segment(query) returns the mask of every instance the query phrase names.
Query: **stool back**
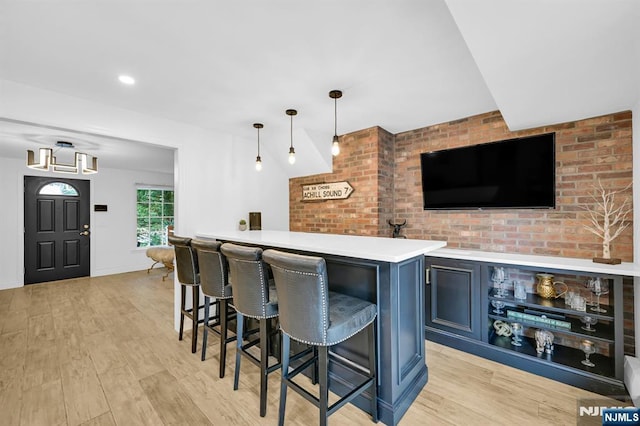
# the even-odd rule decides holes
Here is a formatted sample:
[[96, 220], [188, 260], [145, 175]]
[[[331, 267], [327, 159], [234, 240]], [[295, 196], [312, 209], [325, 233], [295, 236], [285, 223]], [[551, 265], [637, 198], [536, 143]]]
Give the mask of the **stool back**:
[[218, 298], [232, 298], [232, 292], [228, 280], [227, 261], [224, 255], [220, 252], [221, 242], [210, 240], [202, 240], [192, 239], [191, 246], [196, 250], [199, 265], [201, 289], [205, 295]]
[[278, 316], [278, 305], [277, 300], [273, 300], [269, 287], [268, 275], [266, 266], [262, 260], [262, 249], [257, 247], [250, 247], [242, 246], [231, 243], [224, 243], [221, 247], [221, 252], [226, 256], [229, 266], [229, 278], [233, 293], [233, 304], [237, 311], [246, 316], [256, 318], [266, 318]]
[[326, 343], [329, 324], [329, 302], [328, 281], [325, 261], [322, 257], [306, 256], [269, 249], [263, 253], [263, 260], [271, 266], [278, 295], [279, 309], [279, 318], [282, 331], [297, 340], [311, 344]]
[[199, 274], [199, 267], [197, 255], [191, 244], [192, 239], [187, 237], [174, 236], [168, 236], [168, 242], [174, 246], [176, 267], [178, 275], [178, 281], [183, 284], [188, 285], [199, 285], [200, 281]]

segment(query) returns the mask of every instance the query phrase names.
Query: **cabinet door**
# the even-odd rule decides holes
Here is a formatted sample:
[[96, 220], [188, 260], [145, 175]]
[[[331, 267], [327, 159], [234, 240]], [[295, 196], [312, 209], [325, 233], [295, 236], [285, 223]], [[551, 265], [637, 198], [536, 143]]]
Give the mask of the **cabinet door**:
[[428, 269], [425, 295], [426, 299], [425, 310], [426, 326], [479, 340], [481, 339], [480, 320], [480, 267], [478, 263], [434, 258], [426, 258], [426, 264]]

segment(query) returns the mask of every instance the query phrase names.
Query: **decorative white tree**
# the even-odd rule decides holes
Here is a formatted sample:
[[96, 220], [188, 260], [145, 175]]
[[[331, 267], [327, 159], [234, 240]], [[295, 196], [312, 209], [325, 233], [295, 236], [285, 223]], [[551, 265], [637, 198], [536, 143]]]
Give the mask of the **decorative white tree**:
[[615, 199], [616, 195], [625, 191], [630, 188], [631, 184], [624, 188], [618, 191], [606, 190], [599, 179], [596, 187], [594, 187], [594, 191], [592, 195], [595, 205], [586, 207], [590, 217], [591, 225], [584, 225], [585, 228], [602, 239], [602, 257], [605, 259], [611, 259], [610, 248], [611, 242], [621, 234], [629, 225], [628, 216], [631, 211], [631, 205], [627, 197], [621, 205], [616, 206]]

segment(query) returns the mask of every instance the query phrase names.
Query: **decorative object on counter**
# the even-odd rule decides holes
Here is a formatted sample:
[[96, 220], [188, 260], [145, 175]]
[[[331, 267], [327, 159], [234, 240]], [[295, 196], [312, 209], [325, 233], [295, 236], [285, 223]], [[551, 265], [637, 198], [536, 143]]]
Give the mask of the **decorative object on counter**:
[[334, 133], [331, 150], [333, 156], [339, 155], [340, 151], [339, 139], [337, 133], [337, 99], [342, 97], [342, 91], [338, 90], [332, 90], [328, 93], [330, 98], [334, 99]]
[[597, 184], [592, 194], [594, 205], [585, 206], [585, 208], [589, 214], [591, 225], [583, 225], [587, 230], [599, 237], [602, 241], [602, 257], [594, 257], [593, 261], [598, 263], [615, 264], [620, 264], [622, 259], [616, 258], [611, 258], [610, 249], [611, 242], [621, 234], [629, 225], [629, 215], [632, 211], [632, 206], [627, 196], [620, 205], [616, 205], [616, 195], [629, 189], [631, 184], [620, 190], [616, 191], [604, 188], [599, 178]]
[[261, 230], [261, 212], [249, 212], [249, 230]]
[[580, 328], [580, 329], [591, 332], [595, 332], [596, 330], [597, 329], [591, 327], [591, 325], [595, 325], [598, 321], [595, 317], [587, 315], [588, 316], [585, 316], [581, 317], [581, 321], [586, 324]]
[[591, 290], [596, 296], [596, 300], [595, 305], [590, 308], [592, 311], [600, 313], [605, 313], [608, 311], [605, 309], [600, 307], [600, 296], [604, 294], [608, 294], [609, 290], [609, 285], [607, 279], [602, 279], [599, 277], [597, 277], [590, 281], [589, 286]]
[[246, 220], [242, 219], [239, 222], [239, 230], [241, 231], [245, 231], [247, 228]]
[[288, 109], [284, 112], [291, 118], [290, 131], [290, 145], [288, 161], [292, 166], [295, 162], [295, 151], [293, 145], [293, 116], [297, 115], [297, 111], [294, 109]]
[[494, 308], [493, 312], [500, 315], [504, 314], [505, 313], [501, 310], [505, 307], [505, 302], [498, 300], [492, 300], [493, 301], [491, 303]]
[[511, 328], [513, 336], [512, 339], [511, 344], [514, 346], [522, 346], [522, 340], [520, 336], [522, 336], [524, 330], [522, 324], [517, 322], [515, 322], [511, 324]]
[[311, 201], [317, 201], [334, 200], [347, 199], [354, 191], [353, 187], [346, 181], [337, 182], [317, 183], [302, 186], [302, 202]]
[[496, 320], [498, 321], [494, 321], [493, 326], [496, 332], [499, 336], [509, 337], [513, 334], [511, 328], [508, 323], [500, 320]]
[[[542, 297], [548, 299], [554, 299], [559, 297], [563, 295], [568, 291], [568, 287], [565, 283], [561, 282], [553, 282], [554, 277], [553, 275], [544, 273], [540, 273], [535, 275], [538, 279], [537, 289], [537, 293]], [[564, 286], [564, 291], [558, 292], [555, 286]]]
[[582, 360], [581, 363], [586, 366], [591, 367], [595, 367], [595, 364], [588, 359], [590, 355], [595, 353], [596, 352], [596, 348], [594, 342], [585, 339], [581, 341], [580, 345], [580, 349], [585, 353], [585, 360]]
[[553, 344], [554, 336], [550, 331], [540, 329], [535, 331], [536, 349], [536, 353], [541, 354], [545, 352], [550, 355], [553, 351]]
[[502, 283], [505, 281], [506, 277], [505, 271], [503, 267], [493, 267], [493, 271], [491, 276], [491, 280], [493, 283], [494, 288], [496, 288], [496, 293], [493, 295], [498, 298], [505, 298], [506, 296], [503, 287]]
[[518, 280], [514, 280], [513, 283], [514, 294], [514, 298], [517, 300], [522, 301], [526, 300], [527, 297], [526, 286], [523, 282]]
[[257, 154], [255, 166], [257, 172], [262, 170], [262, 165], [260, 153], [260, 129], [264, 127], [262, 123], [255, 123], [254, 122], [253, 127], [257, 129]]
[[407, 223], [407, 222], [406, 218], [403, 223], [392, 223], [390, 219], [388, 219], [388, 223], [393, 229], [392, 237], [395, 238], [406, 238], [406, 236], [404, 236], [400, 235], [401, 229], [405, 227]]

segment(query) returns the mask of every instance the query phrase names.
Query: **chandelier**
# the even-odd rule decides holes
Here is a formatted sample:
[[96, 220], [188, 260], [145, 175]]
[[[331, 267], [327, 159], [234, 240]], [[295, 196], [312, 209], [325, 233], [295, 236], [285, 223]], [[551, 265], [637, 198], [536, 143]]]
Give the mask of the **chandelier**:
[[37, 170], [76, 174], [80, 172], [84, 174], [93, 174], [98, 172], [98, 158], [76, 151], [74, 154], [74, 160], [72, 164], [58, 162], [54, 155], [59, 149], [66, 148], [75, 148], [71, 142], [59, 141], [55, 143], [57, 148], [55, 152], [50, 148], [40, 148], [37, 161], [33, 150], [27, 150], [27, 167]]

